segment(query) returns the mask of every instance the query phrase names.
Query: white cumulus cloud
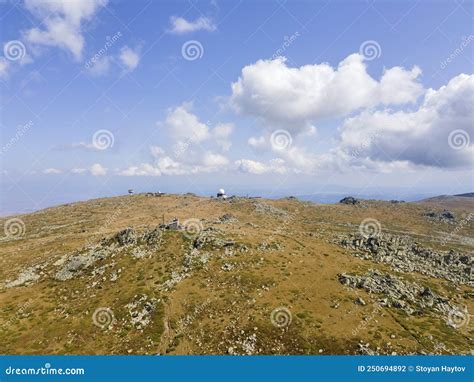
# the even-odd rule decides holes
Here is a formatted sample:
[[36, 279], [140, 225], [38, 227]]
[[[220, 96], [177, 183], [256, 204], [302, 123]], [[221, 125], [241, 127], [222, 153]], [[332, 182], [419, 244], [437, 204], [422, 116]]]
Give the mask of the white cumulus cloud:
[[193, 21], [189, 21], [182, 17], [177, 17], [173, 16], [170, 20], [171, 27], [170, 32], [176, 34], [183, 34], [197, 31], [201, 30], [210, 31], [215, 31], [217, 28], [210, 18], [206, 17], [200, 17]]
[[1, 57], [0, 58], [0, 78], [6, 78], [8, 74], [9, 64], [7, 60], [5, 58]]
[[[339, 149], [355, 163], [365, 160], [384, 163], [401, 162], [417, 165], [440, 167], [446, 168], [453, 167], [472, 166], [474, 155], [474, 75], [461, 74], [449, 81], [447, 85], [437, 90], [428, 90], [420, 107], [414, 111], [393, 111], [389, 110], [371, 111], [365, 111], [355, 117], [349, 118], [343, 123], [341, 130], [341, 140]], [[459, 143], [454, 142], [456, 133], [460, 139]]]
[[421, 72], [417, 66], [409, 70], [399, 67], [386, 69], [379, 82], [368, 74], [363, 56], [359, 54], [352, 54], [345, 59], [335, 68], [326, 63], [303, 66], [295, 68], [288, 66], [284, 57], [280, 57], [273, 60], [260, 60], [243, 68], [240, 78], [232, 84], [231, 105], [244, 114], [252, 115], [260, 119], [273, 129], [284, 128], [293, 133], [298, 133], [312, 130], [312, 121], [324, 118], [343, 116], [363, 108], [385, 105], [412, 103], [424, 92], [422, 85], [418, 83], [417, 79]]
[[228, 151], [230, 148], [232, 144], [229, 138], [232, 133], [234, 129], [234, 125], [230, 123], [221, 123], [216, 125], [212, 131], [212, 134], [218, 146], [224, 151]]
[[108, 73], [111, 66], [112, 58], [108, 56], [103, 56], [94, 62], [93, 65], [88, 68], [88, 71], [92, 76], [97, 77], [105, 75]]
[[62, 173], [62, 170], [55, 168], [48, 168], [42, 171], [44, 172], [42, 173], [47, 174], [58, 174]]
[[103, 176], [107, 174], [107, 168], [104, 167], [100, 164], [96, 163], [91, 166], [89, 170], [92, 176]]
[[138, 51], [132, 49], [127, 46], [123, 46], [120, 52], [119, 58], [126, 70], [131, 71], [135, 70], [138, 65], [140, 61], [140, 56], [138, 52]]
[[284, 173], [288, 171], [284, 160], [280, 158], [276, 158], [271, 160], [266, 163], [258, 161], [247, 159], [241, 159], [234, 162], [235, 165], [238, 171], [245, 173], [249, 173], [259, 175], [272, 172], [279, 173]]
[[81, 59], [85, 42], [83, 34], [83, 23], [92, 19], [100, 8], [106, 6], [108, 0], [25, 0], [25, 8], [41, 20], [41, 26], [29, 29], [23, 32], [28, 43], [34, 44], [58, 47], [67, 50], [72, 53], [73, 57], [77, 60]]
[[209, 138], [210, 134], [209, 127], [205, 124], [199, 121], [198, 117], [190, 112], [193, 104], [185, 103], [169, 111], [167, 117], [164, 123], [172, 137], [178, 140], [182, 140], [188, 142], [194, 142], [199, 143]]

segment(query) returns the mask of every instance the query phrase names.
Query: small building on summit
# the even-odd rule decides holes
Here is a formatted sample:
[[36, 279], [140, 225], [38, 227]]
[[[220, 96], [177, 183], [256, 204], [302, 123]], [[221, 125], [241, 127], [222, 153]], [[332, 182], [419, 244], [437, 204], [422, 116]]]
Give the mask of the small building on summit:
[[169, 223], [165, 224], [164, 221], [165, 218], [163, 214], [162, 220], [163, 218], [163, 223], [159, 225], [160, 230], [161, 229], [176, 230], [180, 230], [183, 228], [180, 223], [178, 218], [173, 218]]
[[171, 230], [177, 230], [181, 229], [181, 224], [180, 226], [179, 220], [178, 218], [174, 218], [168, 225], [168, 228]]
[[219, 198], [226, 199], [227, 197], [226, 193], [225, 195], [225, 190], [221, 188], [221, 189], [218, 190], [217, 194], [217, 198]]

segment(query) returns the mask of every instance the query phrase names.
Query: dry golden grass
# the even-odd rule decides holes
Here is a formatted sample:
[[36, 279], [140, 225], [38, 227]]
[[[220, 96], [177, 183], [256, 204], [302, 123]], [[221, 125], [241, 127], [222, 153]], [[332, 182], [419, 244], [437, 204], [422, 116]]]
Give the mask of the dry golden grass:
[[[160, 197], [136, 195], [94, 200], [55, 207], [19, 217], [25, 224], [25, 235], [18, 239], [2, 238], [0, 246], [0, 354], [225, 354], [234, 351], [242, 353], [246, 349], [262, 354], [355, 354], [360, 340], [381, 352], [402, 354], [426, 352], [465, 353], [472, 349], [472, 322], [458, 329], [451, 328], [436, 315], [407, 316], [401, 309], [377, 308], [377, 296], [341, 286], [337, 276], [341, 272], [363, 273], [372, 267], [394, 273], [388, 266], [356, 258], [330, 240], [335, 234], [356, 232], [362, 220], [369, 217], [379, 220], [384, 232], [410, 235], [425, 246], [441, 250], [439, 242], [457, 226], [439, 222], [430, 222], [422, 214], [443, 206], [408, 203], [398, 204], [370, 201], [361, 206], [319, 205], [292, 200], [239, 199], [227, 201], [191, 196], [168, 195]], [[65, 281], [54, 280], [54, 263], [64, 255], [96, 243], [127, 227], [132, 227], [139, 232], [161, 224], [164, 215], [165, 222], [176, 216], [182, 221], [191, 218], [204, 219], [203, 226], [222, 230], [221, 236], [235, 241], [233, 256], [223, 248], [203, 248], [210, 254], [209, 263], [193, 268], [189, 275], [168, 292], [161, 287], [183, 263], [191, 241], [179, 231], [164, 231], [161, 245], [146, 257], [137, 259], [130, 255], [109, 257], [85, 270], [82, 276]], [[473, 313], [472, 288], [455, 286], [447, 281], [412, 273], [401, 277], [413, 280], [465, 305]], [[148, 325], [140, 330], [131, 325], [126, 305], [141, 295], [159, 300]], [[36, 264], [45, 264], [39, 282], [12, 288], [3, 287], [7, 280], [14, 280], [23, 269]], [[461, 227], [445, 248], [471, 253], [473, 247], [458, 237], [474, 237], [472, 220]], [[108, 307], [114, 312], [115, 322], [109, 330], [94, 326], [92, 315], [98, 307]], [[291, 313], [291, 324], [283, 328], [274, 327], [270, 318], [272, 310], [285, 306]], [[474, 212], [474, 203], [463, 201], [462, 206], [448, 204], [459, 220]], [[287, 216], [255, 212], [254, 201], [286, 210]], [[224, 214], [234, 215], [236, 221], [218, 225], [215, 221]], [[368, 303], [364, 307], [353, 303], [359, 295]], [[92, 270], [105, 265], [103, 274], [94, 276]], [[120, 268], [120, 277], [114, 282], [109, 277]], [[11, 217], [0, 219], [1, 226]], [[260, 245], [268, 243], [266, 251]]]

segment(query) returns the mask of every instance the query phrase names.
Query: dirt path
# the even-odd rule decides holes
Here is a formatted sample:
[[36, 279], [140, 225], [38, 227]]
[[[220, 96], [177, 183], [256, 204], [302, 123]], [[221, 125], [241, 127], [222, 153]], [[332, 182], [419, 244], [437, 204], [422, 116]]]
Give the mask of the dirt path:
[[164, 314], [163, 321], [164, 329], [162, 334], [160, 338], [160, 343], [158, 347], [158, 353], [162, 355], [165, 355], [172, 337], [172, 331], [170, 325], [170, 308], [168, 304], [164, 302]]

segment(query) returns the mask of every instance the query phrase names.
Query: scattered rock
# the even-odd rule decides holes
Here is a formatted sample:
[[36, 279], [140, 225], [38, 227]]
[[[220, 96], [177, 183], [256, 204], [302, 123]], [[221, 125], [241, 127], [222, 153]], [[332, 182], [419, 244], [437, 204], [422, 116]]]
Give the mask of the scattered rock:
[[353, 256], [381, 263], [389, 264], [395, 270], [401, 272], [417, 272], [434, 277], [443, 278], [458, 284], [474, 285], [472, 278], [474, 266], [474, 262], [473, 257], [457, 253], [453, 251], [435, 251], [421, 246], [407, 237], [402, 237], [386, 234], [381, 234], [376, 237], [365, 237], [359, 234], [347, 236], [343, 235], [336, 238], [336, 240], [342, 247], [359, 251], [351, 253]]
[[40, 279], [40, 275], [37, 272], [41, 270], [41, 269], [45, 267], [41, 265], [37, 265], [28, 268], [20, 272], [20, 273], [16, 279], [8, 282], [6, 282], [5, 287], [8, 288], [17, 287], [19, 286], [32, 284]]
[[454, 223], [456, 219], [454, 214], [448, 210], [444, 209], [441, 213], [438, 213], [434, 211], [430, 211], [424, 214], [424, 215], [428, 220], [433, 221], [437, 221], [445, 223]]
[[358, 305], [365, 306], [366, 304], [366, 302], [360, 297], [358, 297], [355, 301], [356, 304]]
[[278, 242], [273, 241], [271, 242], [264, 241], [256, 248], [260, 251], [280, 251], [283, 249], [282, 245]]
[[237, 222], [238, 220], [236, 217], [230, 214], [225, 214], [218, 218], [217, 222], [220, 223], [230, 223]]
[[434, 294], [427, 296], [425, 292], [426, 288], [422, 287], [415, 283], [409, 282], [401, 278], [393, 276], [389, 274], [384, 274], [377, 270], [372, 269], [363, 276], [351, 275], [343, 273], [338, 275], [340, 282], [344, 285], [354, 288], [360, 288], [369, 293], [383, 294], [384, 298], [379, 300], [379, 304], [382, 306], [399, 308], [403, 310], [409, 315], [417, 313], [421, 313], [425, 310], [432, 310], [447, 315], [453, 308], [447, 298]]
[[54, 278], [61, 281], [65, 281], [81, 275], [83, 271], [98, 261], [106, 258], [110, 254], [110, 250], [100, 247], [94, 247], [87, 249], [87, 248], [79, 252], [71, 255], [65, 255], [53, 265], [60, 267], [54, 275]]
[[146, 195], [144, 196], [151, 197], [160, 197], [166, 194], [162, 193], [163, 192], [148, 192], [144, 194]]
[[345, 197], [339, 201], [339, 203], [349, 205], [355, 205], [360, 204], [360, 200], [355, 198], [351, 196], [347, 196], [349, 197]]
[[369, 343], [363, 344], [365, 343], [359, 343], [358, 346], [358, 353], [364, 355], [376, 355], [376, 352], [369, 347], [370, 344]]
[[288, 212], [282, 209], [269, 204], [258, 201], [254, 201], [253, 204], [256, 213], [273, 215], [279, 217], [286, 217], [288, 216]]
[[162, 236], [162, 232], [160, 228], [156, 227], [150, 231], [145, 232], [142, 238], [145, 243], [149, 245], [155, 245], [160, 243], [160, 240]]
[[138, 296], [137, 294], [134, 298], [132, 302], [128, 303], [125, 307], [128, 308], [131, 323], [136, 329], [140, 330], [146, 327], [151, 321], [151, 315], [155, 310], [157, 305], [160, 300], [153, 298], [149, 298], [145, 294]]
[[131, 244], [136, 244], [137, 240], [136, 234], [134, 230], [129, 227], [117, 233], [114, 238], [120, 246], [123, 246]]
[[202, 248], [206, 246], [208, 247], [217, 249], [232, 246], [236, 243], [234, 241], [225, 239], [221, 237], [220, 231], [215, 229], [211, 227], [208, 227], [199, 233], [199, 234], [193, 241], [193, 247], [198, 249]]

